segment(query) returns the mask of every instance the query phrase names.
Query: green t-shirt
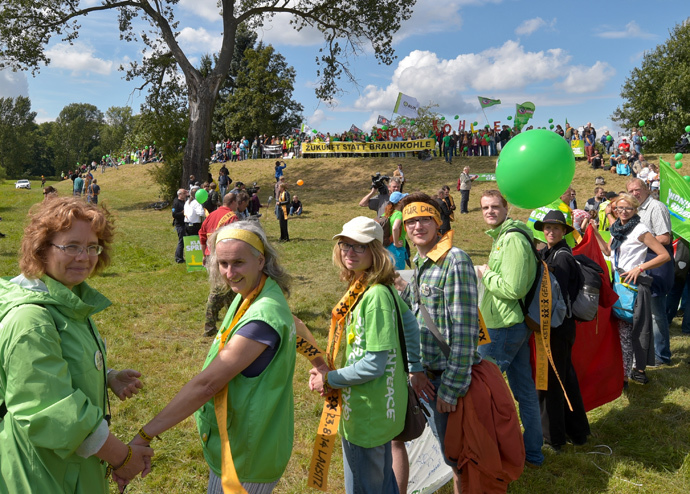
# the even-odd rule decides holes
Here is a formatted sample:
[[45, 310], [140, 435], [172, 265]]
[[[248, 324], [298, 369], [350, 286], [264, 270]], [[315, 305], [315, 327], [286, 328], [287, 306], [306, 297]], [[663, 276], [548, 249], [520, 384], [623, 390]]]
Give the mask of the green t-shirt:
[[396, 315], [394, 302], [388, 289], [381, 285], [374, 285], [367, 290], [349, 318], [345, 336], [347, 341], [345, 366], [349, 366], [362, 359], [367, 351], [374, 352], [389, 351], [387, 364], [383, 376], [359, 385], [342, 388], [342, 419], [340, 425], [340, 433], [347, 441], [361, 447], [370, 448], [385, 444], [398, 435], [404, 427], [407, 399], [406, 378], [403, 361], [400, 355], [400, 349]]
[[391, 233], [392, 233], [395, 221], [398, 219], [401, 221], [401, 228], [400, 241], [405, 242], [406, 238], [406, 230], [402, 224], [403, 218], [401, 211], [396, 210], [392, 213], [390, 217], [389, 217], [391, 229]]
[[451, 136], [449, 135], [447, 135], [443, 137], [443, 140], [444, 146], [450, 146], [451, 142]]

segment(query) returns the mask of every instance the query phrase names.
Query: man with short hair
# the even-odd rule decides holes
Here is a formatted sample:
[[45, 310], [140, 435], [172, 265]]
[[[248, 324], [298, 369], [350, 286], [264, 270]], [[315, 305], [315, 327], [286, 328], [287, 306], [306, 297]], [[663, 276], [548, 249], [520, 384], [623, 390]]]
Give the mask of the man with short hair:
[[76, 197], [81, 197], [84, 184], [84, 180], [81, 175], [77, 175], [73, 182], [73, 195]]
[[[207, 244], [208, 237], [212, 235], [217, 229], [239, 220], [236, 214], [238, 204], [236, 196], [232, 193], [227, 193], [223, 199], [223, 204], [205, 219], [199, 231], [199, 237], [202, 249], [204, 253], [203, 262], [206, 265], [207, 258], [210, 254]], [[220, 310], [224, 307], [228, 307], [234, 298], [235, 294], [232, 290], [220, 290], [213, 288], [208, 296], [205, 319], [204, 336], [215, 336], [217, 332], [216, 324], [219, 319]]]
[[186, 189], [180, 188], [177, 192], [177, 196], [174, 200], [172, 206], [173, 225], [178, 235], [178, 242], [175, 253], [175, 261], [178, 263], [185, 263], [184, 254], [184, 241], [183, 239], [186, 233], [184, 210], [186, 197], [188, 193]]
[[92, 182], [87, 189], [87, 203], [98, 204], [98, 202], [100, 191], [100, 187], [97, 183], [97, 179], [94, 178]]
[[469, 173], [470, 171], [470, 166], [465, 166], [462, 172], [459, 177], [457, 190], [461, 191], [461, 197], [460, 210], [461, 214], [468, 214], [468, 209], [469, 197], [472, 184], [476, 177], [471, 177]]
[[389, 202], [390, 194], [400, 189], [400, 182], [395, 176], [389, 180], [388, 187], [388, 193], [384, 194], [379, 193], [375, 198], [374, 196], [379, 192], [376, 187], [372, 187], [370, 192], [360, 200], [359, 205], [361, 207], [367, 207], [372, 210], [377, 212], [377, 217], [383, 216], [385, 212], [385, 208], [388, 202]]
[[[672, 231], [670, 214], [666, 205], [653, 198], [649, 189], [641, 179], [633, 178], [627, 182], [627, 191], [639, 201], [638, 214], [641, 221], [667, 250], [671, 257], [672, 261], [656, 269], [653, 275], [655, 280], [652, 286], [652, 317], [656, 365], [670, 365], [671, 361], [670, 339], [668, 321], [666, 315], [666, 296], [673, 284], [673, 253], [671, 245], [672, 239]], [[647, 260], [657, 256], [648, 249]], [[662, 279], [666, 276], [670, 279]]]
[[[539, 404], [531, 367], [529, 341], [532, 331], [526, 324], [520, 302], [525, 298], [532, 285], [537, 272], [536, 259], [528, 239], [533, 237], [531, 231], [523, 222], [508, 218], [508, 203], [498, 190], [487, 190], [481, 195], [480, 203], [483, 217], [489, 229], [486, 233], [494, 240], [487, 264], [478, 268], [485, 291], [479, 308], [488, 329], [491, 342], [478, 348], [482, 358], [491, 357], [507, 376], [510, 388], [519, 404], [520, 417], [525, 430], [523, 435], [527, 463], [536, 466], [541, 465], [545, 459], [541, 449], [543, 441]], [[519, 232], [506, 232], [512, 229], [521, 229], [528, 237]]]
[[594, 211], [598, 212], [600, 204], [605, 200], [605, 191], [603, 187], [595, 187], [594, 192], [594, 196], [586, 201], [584, 210], [589, 212], [590, 211]]
[[[422, 349], [422, 364], [428, 372], [411, 374], [410, 381], [420, 398], [429, 403], [433, 413], [428, 422], [443, 451], [449, 414], [457, 409], [458, 402], [468, 391], [471, 381], [472, 365], [482, 362], [477, 350], [479, 334], [477, 288], [477, 281], [472, 262], [468, 254], [453, 245], [452, 231], [440, 236], [441, 218], [436, 201], [424, 193], [414, 193], [402, 199], [403, 224], [409, 239], [418, 248], [418, 253], [412, 261], [415, 272], [410, 284], [396, 282], [397, 288], [404, 288], [401, 295], [416, 316], [419, 326]], [[405, 462], [395, 461], [405, 457], [404, 443], [393, 441], [394, 467], [397, 481], [406, 479], [408, 472]], [[429, 318], [450, 348], [449, 357], [445, 357], [423, 314], [424, 310], [428, 311]], [[455, 493], [459, 493], [460, 485], [457, 465], [445, 459], [454, 471]]]

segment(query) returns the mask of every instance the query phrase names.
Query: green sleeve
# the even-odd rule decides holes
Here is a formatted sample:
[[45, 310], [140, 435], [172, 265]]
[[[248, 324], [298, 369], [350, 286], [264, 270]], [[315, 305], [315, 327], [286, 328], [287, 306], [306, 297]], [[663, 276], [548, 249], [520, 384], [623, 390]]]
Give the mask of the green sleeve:
[[486, 289], [499, 299], [514, 300], [523, 299], [531, 287], [536, 271], [536, 259], [527, 241], [521, 233], [514, 232], [503, 235], [500, 247], [500, 260], [496, 261], [499, 265], [500, 272], [493, 269], [491, 260], [488, 271], [483, 275], [483, 282]]
[[91, 433], [97, 429], [104, 417], [102, 409], [93, 405], [82, 391], [74, 388], [67, 362], [63, 357], [60, 336], [51, 318], [47, 322], [45, 309], [37, 307], [14, 312], [16, 317], [5, 318], [3, 331], [13, 336], [2, 342], [2, 364], [5, 381], [5, 401], [9, 415], [23, 432], [26, 440], [35, 447], [52, 450], [63, 459], [70, 456]]

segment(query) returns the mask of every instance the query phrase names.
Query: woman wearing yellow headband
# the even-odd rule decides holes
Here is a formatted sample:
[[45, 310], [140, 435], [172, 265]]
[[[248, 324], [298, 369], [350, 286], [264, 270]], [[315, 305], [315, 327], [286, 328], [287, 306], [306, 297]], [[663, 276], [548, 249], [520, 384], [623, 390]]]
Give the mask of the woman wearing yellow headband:
[[188, 382], [164, 409], [141, 429], [133, 442], [145, 444], [194, 413], [205, 458], [210, 468], [208, 494], [244, 492], [262, 494], [271, 492], [285, 470], [291, 453], [294, 433], [292, 380], [295, 363], [295, 324], [286, 300], [289, 290], [290, 277], [278, 263], [275, 252], [258, 223], [253, 221], [239, 221], [217, 230], [209, 239], [210, 257], [209, 268], [211, 284], [228, 287], [238, 294], [230, 308], [208, 354], [203, 370]]

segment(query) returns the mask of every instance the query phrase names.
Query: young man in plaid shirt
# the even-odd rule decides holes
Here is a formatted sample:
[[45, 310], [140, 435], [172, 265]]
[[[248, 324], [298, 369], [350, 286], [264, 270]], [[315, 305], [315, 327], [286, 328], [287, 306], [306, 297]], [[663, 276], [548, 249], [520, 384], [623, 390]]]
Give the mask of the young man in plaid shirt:
[[[408, 237], [417, 248], [418, 253], [413, 260], [415, 274], [411, 283], [404, 288], [402, 297], [415, 314], [419, 323], [422, 346], [422, 362], [427, 372], [428, 379], [418, 375], [411, 377], [411, 382], [420, 398], [430, 403], [433, 413], [430, 425], [443, 451], [448, 414], [456, 409], [457, 401], [467, 393], [471, 380], [471, 367], [482, 360], [477, 351], [479, 331], [478, 316], [477, 281], [472, 261], [464, 251], [452, 245], [453, 230], [441, 237], [438, 232], [442, 221], [437, 203], [426, 194], [414, 193], [402, 200], [403, 221]], [[401, 492], [406, 492], [409, 467], [404, 443], [393, 441], [394, 470]], [[420, 310], [421, 304], [425, 307], [434, 323], [450, 348], [450, 355], [447, 360], [435, 338], [429, 330]], [[455, 493], [460, 493], [460, 481], [456, 466], [446, 460], [453, 469]]]

